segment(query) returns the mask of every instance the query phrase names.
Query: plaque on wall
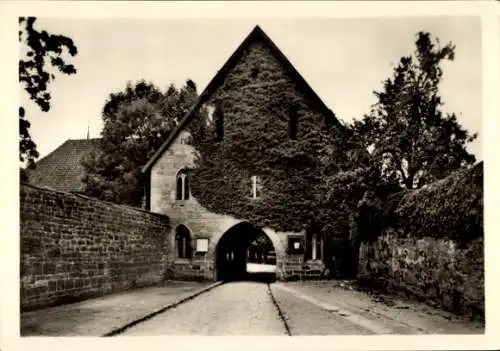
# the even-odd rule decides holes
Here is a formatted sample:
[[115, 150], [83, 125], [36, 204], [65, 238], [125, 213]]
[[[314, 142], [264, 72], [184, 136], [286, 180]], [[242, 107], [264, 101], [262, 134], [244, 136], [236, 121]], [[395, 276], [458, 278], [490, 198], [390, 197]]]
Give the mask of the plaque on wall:
[[196, 251], [204, 253], [208, 251], [208, 239], [197, 239], [196, 244]]

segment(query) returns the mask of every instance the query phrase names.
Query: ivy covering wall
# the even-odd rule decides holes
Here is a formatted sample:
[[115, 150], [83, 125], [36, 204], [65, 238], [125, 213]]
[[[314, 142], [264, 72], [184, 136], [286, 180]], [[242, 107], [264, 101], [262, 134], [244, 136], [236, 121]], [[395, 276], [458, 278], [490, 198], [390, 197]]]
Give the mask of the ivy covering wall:
[[[315, 104], [292, 79], [290, 75], [264, 42], [256, 41], [250, 46], [234, 69], [230, 72], [222, 84], [209, 99], [204, 108], [214, 111], [208, 120], [200, 118], [194, 120], [189, 127], [193, 135], [193, 145], [199, 154], [192, 172], [192, 193], [202, 205], [211, 211], [246, 219], [257, 225], [270, 227], [280, 231], [301, 231], [305, 224], [314, 222], [321, 212], [320, 204], [325, 193], [324, 178], [328, 163], [339, 156], [339, 150], [334, 145], [342, 145], [343, 134], [332, 118], [319, 111]], [[252, 176], [259, 176], [261, 190], [259, 199], [252, 199]], [[223, 124], [222, 140], [217, 126], [222, 118]]]

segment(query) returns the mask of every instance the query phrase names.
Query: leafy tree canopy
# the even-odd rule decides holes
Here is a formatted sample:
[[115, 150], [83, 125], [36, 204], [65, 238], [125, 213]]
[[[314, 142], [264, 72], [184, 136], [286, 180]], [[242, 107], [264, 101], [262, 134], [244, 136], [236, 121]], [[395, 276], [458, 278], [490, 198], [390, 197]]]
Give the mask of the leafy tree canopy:
[[[56, 68], [61, 73], [70, 75], [76, 73], [75, 67], [71, 64], [66, 63], [64, 56], [67, 53], [72, 56], [77, 55], [77, 48], [71, 39], [65, 36], [51, 34], [44, 30], [40, 31], [34, 27], [36, 21], [36, 17], [19, 17], [19, 42], [24, 44], [24, 48], [21, 59], [19, 61], [19, 81], [22, 87], [27, 93], [32, 101], [36, 103], [44, 113], [49, 111], [51, 106], [51, 95], [48, 89], [48, 84], [55, 80], [55, 75], [50, 69], [51, 67]], [[27, 117], [25, 108], [21, 106], [19, 110], [20, 143], [19, 156], [21, 162], [27, 161], [29, 166], [33, 166], [35, 160], [39, 155], [36, 148], [36, 144], [31, 137], [29, 132], [30, 124]]]
[[100, 148], [89, 153], [83, 161], [85, 172], [83, 179], [86, 194], [105, 200], [135, 206], [140, 206], [144, 195], [143, 180], [140, 169], [159, 147], [167, 135], [193, 104], [197, 97], [196, 86], [193, 81], [188, 80], [182, 88], [178, 89], [171, 84], [164, 93], [151, 83], [143, 81], [137, 82], [134, 86], [129, 82], [123, 92], [111, 93], [103, 108], [102, 115], [104, 125], [100, 142]]
[[372, 148], [372, 155], [386, 178], [394, 177], [406, 188], [418, 188], [425, 184], [444, 177], [456, 169], [473, 164], [476, 158], [467, 152], [466, 144], [474, 140], [478, 135], [471, 134], [458, 123], [456, 115], [443, 113], [442, 108], [443, 103], [438, 88], [443, 75], [442, 64], [446, 60], [453, 61], [456, 47], [450, 43], [444, 46], [440, 45], [438, 40], [433, 41], [429, 33], [419, 32], [415, 43], [416, 47], [412, 55], [402, 57], [394, 70], [393, 76], [385, 80], [381, 91], [375, 92], [378, 102], [373, 106], [370, 114], [353, 123], [353, 130], [365, 146]]

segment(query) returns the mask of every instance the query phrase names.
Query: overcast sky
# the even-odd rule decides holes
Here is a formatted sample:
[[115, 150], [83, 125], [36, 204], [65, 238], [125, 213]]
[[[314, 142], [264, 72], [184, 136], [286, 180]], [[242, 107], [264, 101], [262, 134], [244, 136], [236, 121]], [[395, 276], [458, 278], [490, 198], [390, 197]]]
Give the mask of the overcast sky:
[[[37, 27], [55, 34], [61, 34], [71, 37], [78, 48], [78, 55], [70, 59], [78, 71], [76, 75], [68, 76], [58, 75], [50, 87], [53, 99], [51, 112], [43, 113], [34, 105], [26, 103], [32, 125], [31, 132], [42, 158], [66, 140], [85, 138], [90, 125], [90, 137], [99, 137], [102, 126], [100, 114], [109, 93], [123, 90], [128, 81], [148, 80], [163, 89], [171, 83], [181, 85], [189, 78], [195, 81], [200, 92], [255, 25], [259, 24], [283, 52], [311, 86], [341, 120], [348, 122], [367, 113], [374, 102], [373, 90], [380, 89], [382, 81], [392, 74], [392, 64], [397, 63], [400, 57], [413, 51], [416, 32], [420, 30], [428, 31], [443, 43], [451, 41], [456, 45], [456, 59], [444, 67], [444, 76], [441, 88], [445, 111], [457, 113], [460, 123], [472, 132], [479, 132], [479, 137], [468, 149], [482, 160], [481, 34], [480, 21], [478, 17], [428, 17], [380, 18], [338, 19], [250, 19], [246, 20], [188, 19], [57, 19], [38, 18]], [[22, 93], [21, 102], [27, 97]]]

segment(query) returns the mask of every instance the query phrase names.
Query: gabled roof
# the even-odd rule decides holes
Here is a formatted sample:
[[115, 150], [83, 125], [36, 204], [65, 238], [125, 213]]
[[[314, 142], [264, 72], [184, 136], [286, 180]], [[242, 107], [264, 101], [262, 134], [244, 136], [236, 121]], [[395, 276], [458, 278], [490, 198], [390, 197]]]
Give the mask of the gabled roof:
[[36, 163], [36, 167], [26, 171], [28, 178], [30, 184], [41, 187], [45, 187], [60, 191], [71, 192], [83, 191], [83, 184], [80, 178], [84, 175], [84, 170], [81, 162], [85, 154], [93, 149], [98, 148], [100, 139], [96, 138], [90, 139], [68, 140]]
[[326, 116], [326, 118], [331, 118], [333, 123], [342, 128], [344, 127], [338, 120], [335, 115], [324, 103], [281, 51], [259, 26], [257, 25], [234, 52], [209, 83], [201, 94], [196, 102], [176, 127], [167, 137], [160, 147], [142, 168], [142, 172], [146, 172], [150, 169], [183, 129], [195, 115], [195, 111], [205, 103], [216, 89], [223, 84], [224, 80], [230, 72], [236, 65], [244, 53], [246, 49], [252, 42], [260, 40], [270, 47], [271, 52], [280, 62], [289, 73], [297, 85]]

